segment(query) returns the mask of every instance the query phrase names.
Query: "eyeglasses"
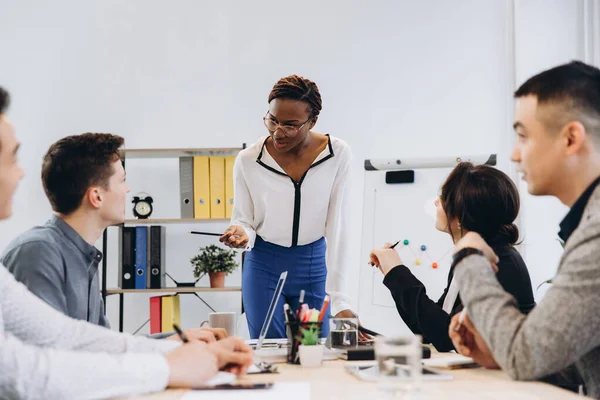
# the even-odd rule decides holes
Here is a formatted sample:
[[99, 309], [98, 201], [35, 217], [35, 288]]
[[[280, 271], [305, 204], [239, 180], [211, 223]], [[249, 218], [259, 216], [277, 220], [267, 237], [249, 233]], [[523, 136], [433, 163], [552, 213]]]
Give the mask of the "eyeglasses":
[[291, 125], [283, 125], [279, 123], [274, 121], [270, 116], [269, 112], [262, 118], [266, 127], [270, 132], [274, 132], [279, 129], [283, 132], [285, 136], [290, 137], [295, 137], [304, 126], [307, 123], [313, 118], [311, 117], [299, 126]]

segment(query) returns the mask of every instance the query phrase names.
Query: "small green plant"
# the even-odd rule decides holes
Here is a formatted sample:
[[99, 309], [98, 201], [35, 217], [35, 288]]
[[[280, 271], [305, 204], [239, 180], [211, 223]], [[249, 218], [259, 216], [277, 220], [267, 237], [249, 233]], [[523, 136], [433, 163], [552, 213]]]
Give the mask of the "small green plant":
[[319, 326], [315, 324], [311, 324], [307, 329], [300, 327], [299, 330], [301, 335], [298, 335], [298, 339], [302, 345], [317, 345], [319, 338], [320, 330]]
[[193, 257], [190, 261], [194, 271], [194, 277], [199, 278], [205, 274], [221, 272], [228, 274], [232, 273], [237, 268], [238, 264], [235, 260], [236, 252], [232, 250], [226, 250], [215, 245], [210, 245], [205, 247], [200, 247], [201, 253]]

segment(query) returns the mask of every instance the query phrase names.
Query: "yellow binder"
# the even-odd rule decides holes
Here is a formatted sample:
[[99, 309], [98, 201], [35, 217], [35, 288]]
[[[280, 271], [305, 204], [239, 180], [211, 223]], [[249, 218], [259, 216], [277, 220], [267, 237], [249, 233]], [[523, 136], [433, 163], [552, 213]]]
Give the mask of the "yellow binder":
[[193, 165], [194, 172], [193, 177], [194, 181], [193, 185], [194, 189], [194, 218], [205, 218], [207, 219], [211, 217], [210, 196], [210, 185], [209, 162], [209, 157], [205, 156], [194, 156]]
[[212, 156], [209, 158], [210, 164], [210, 197], [211, 201], [210, 212], [210, 217], [216, 219], [225, 219], [225, 157], [221, 156]]
[[167, 296], [162, 296], [161, 301], [161, 332], [172, 332], [174, 323], [180, 326], [180, 300], [179, 295], [171, 295]]
[[225, 192], [226, 206], [225, 218], [231, 218], [234, 204], [234, 193], [233, 170], [236, 157], [234, 156], [228, 156], [225, 160]]

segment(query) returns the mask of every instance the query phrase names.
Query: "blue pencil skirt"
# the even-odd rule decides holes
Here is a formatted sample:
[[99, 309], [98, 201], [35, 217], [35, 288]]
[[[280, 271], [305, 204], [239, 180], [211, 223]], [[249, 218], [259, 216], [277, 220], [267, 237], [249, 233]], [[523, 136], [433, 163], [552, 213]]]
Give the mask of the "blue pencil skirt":
[[[322, 238], [310, 244], [288, 248], [270, 243], [257, 236], [254, 247], [246, 254], [243, 267], [242, 282], [242, 297], [249, 328], [250, 337], [254, 339], [258, 338], [280, 275], [283, 271], [288, 271], [287, 279], [266, 337], [271, 338], [286, 338], [286, 333], [283, 306], [286, 302], [294, 310], [298, 308], [300, 290], [305, 290], [304, 302], [310, 308], [321, 309], [325, 295], [327, 271], [326, 264], [326, 240]], [[329, 331], [329, 306], [322, 324], [321, 336], [326, 337]]]

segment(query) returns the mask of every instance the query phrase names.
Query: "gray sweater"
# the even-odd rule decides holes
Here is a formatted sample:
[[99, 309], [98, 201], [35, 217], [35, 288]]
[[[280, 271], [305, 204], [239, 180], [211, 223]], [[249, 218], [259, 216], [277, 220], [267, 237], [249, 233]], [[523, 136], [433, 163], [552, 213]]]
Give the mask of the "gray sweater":
[[588, 395], [600, 399], [600, 185], [594, 192], [586, 207], [580, 224], [567, 241], [553, 284], [539, 304], [527, 316], [520, 312], [514, 298], [503, 290], [485, 257], [477, 255], [469, 256], [459, 263], [455, 270], [455, 278], [459, 284], [461, 298], [473, 322], [490, 348], [496, 361], [514, 380], [534, 380], [559, 371], [575, 362], [587, 386]]

